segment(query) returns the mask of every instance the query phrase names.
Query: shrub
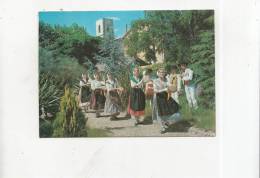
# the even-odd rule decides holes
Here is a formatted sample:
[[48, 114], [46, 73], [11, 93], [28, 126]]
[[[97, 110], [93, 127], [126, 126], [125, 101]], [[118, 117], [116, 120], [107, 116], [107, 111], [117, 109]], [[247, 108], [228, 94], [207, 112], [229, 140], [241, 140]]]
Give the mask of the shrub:
[[53, 133], [53, 129], [51, 121], [45, 120], [40, 120], [40, 137], [51, 137]]
[[60, 111], [57, 115], [56, 119], [54, 121], [54, 131], [53, 136], [56, 137], [71, 137], [86, 136], [86, 134], [85, 125], [86, 121], [83, 114], [78, 106], [78, 102], [76, 97], [73, 92], [70, 88], [65, 87], [65, 91], [64, 95], [61, 99], [60, 104]]
[[46, 73], [50, 74], [55, 82], [56, 86], [62, 91], [65, 85], [73, 86], [74, 82], [78, 79], [85, 70], [83, 66], [78, 63], [76, 59], [68, 56], [63, 55], [55, 56], [54, 57], [53, 52], [46, 50], [48, 49], [40, 48], [39, 51], [39, 62], [40, 76], [42, 73]]

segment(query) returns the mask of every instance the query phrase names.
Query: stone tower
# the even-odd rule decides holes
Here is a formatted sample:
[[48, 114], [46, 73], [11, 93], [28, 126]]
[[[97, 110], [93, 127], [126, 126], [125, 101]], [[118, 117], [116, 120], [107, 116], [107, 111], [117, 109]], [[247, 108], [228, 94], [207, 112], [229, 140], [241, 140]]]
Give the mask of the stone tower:
[[96, 21], [96, 36], [99, 36], [103, 38], [109, 39], [113, 39], [114, 37], [114, 29], [113, 20], [111, 19], [105, 18], [103, 18]]

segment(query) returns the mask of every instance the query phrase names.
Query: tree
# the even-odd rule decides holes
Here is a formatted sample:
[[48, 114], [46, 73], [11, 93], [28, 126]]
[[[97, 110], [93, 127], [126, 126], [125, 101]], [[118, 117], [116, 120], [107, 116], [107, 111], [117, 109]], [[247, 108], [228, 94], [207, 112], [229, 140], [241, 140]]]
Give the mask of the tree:
[[110, 72], [113, 76], [115, 76], [119, 83], [125, 90], [121, 97], [123, 105], [123, 106], [127, 106], [128, 97], [128, 93], [130, 89], [129, 82], [129, 67], [132, 61], [127, 58], [124, 56], [123, 45], [121, 39], [117, 40], [107, 40], [105, 38], [100, 48], [98, 55], [96, 55], [96, 59], [99, 63], [104, 65], [105, 67], [106, 72]]
[[99, 50], [99, 45], [102, 40], [98, 37], [93, 37], [88, 34], [84, 28], [74, 24], [70, 26], [61, 26], [57, 25], [53, 27], [53, 26], [43, 23], [45, 22], [40, 22], [39, 31], [39, 41], [40, 47], [44, 48], [52, 52], [52, 53], [55, 58], [59, 56], [66, 56], [77, 59], [78, 63], [82, 65], [87, 68], [86, 64], [90, 61], [92, 63], [96, 63], [94, 56]]
[[137, 57], [137, 54], [143, 52], [144, 52], [145, 56], [145, 59], [149, 62], [155, 62], [156, 58], [155, 54], [156, 54], [155, 44], [153, 34], [150, 30], [150, 25], [148, 21], [144, 20], [137, 20], [132, 23], [132, 27], [130, 32], [128, 36], [126, 37], [124, 41], [124, 45], [126, 45], [128, 49], [127, 52], [131, 57]]
[[68, 57], [70, 56], [60, 55], [54, 58], [53, 52], [43, 48], [39, 48], [39, 65], [40, 77], [47, 74], [52, 76], [52, 78], [55, 82], [56, 87], [60, 89], [62, 91], [65, 85], [72, 86], [85, 70], [83, 66], [79, 64], [78, 63], [76, 58]]
[[127, 51], [130, 56], [134, 56], [141, 51], [145, 53], [146, 60], [156, 61], [155, 56], [156, 52], [162, 52], [165, 58], [166, 68], [170, 65], [177, 64], [184, 60], [189, 63], [189, 67], [194, 70], [196, 83], [203, 87], [203, 97], [201, 97], [201, 103], [207, 107], [213, 107], [215, 94], [214, 85], [215, 74], [214, 37], [214, 11], [210, 10], [186, 10], [182, 11], [145, 11], [145, 19], [134, 21], [128, 36], [125, 40], [125, 44], [128, 49]]

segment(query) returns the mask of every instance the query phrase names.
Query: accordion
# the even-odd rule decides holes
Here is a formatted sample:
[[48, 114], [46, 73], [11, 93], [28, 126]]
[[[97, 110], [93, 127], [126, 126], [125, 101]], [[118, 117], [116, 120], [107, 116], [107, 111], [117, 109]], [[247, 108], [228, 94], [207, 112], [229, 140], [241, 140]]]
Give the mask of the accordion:
[[153, 84], [152, 82], [148, 82], [146, 85], [145, 90], [145, 95], [148, 96], [153, 96], [154, 93]]

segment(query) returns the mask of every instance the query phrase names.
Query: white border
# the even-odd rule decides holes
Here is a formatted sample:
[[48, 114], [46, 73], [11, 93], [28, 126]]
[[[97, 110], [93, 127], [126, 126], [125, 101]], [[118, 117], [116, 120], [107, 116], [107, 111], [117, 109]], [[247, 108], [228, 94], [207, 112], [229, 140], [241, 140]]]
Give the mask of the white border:
[[[257, 57], [257, 36], [254, 18], [256, 14], [253, 0], [248, 0], [247, 3], [241, 0], [227, 2], [210, 0], [166, 0], [162, 1], [156, 0], [94, 0], [46, 0], [42, 1], [26, 0], [21, 1], [9, 0], [0, 1], [0, 18], [1, 25], [0, 32], [1, 40], [0, 44], [1, 56], [4, 60], [1, 64], [1, 94], [1, 109], [0, 132], [1, 156], [0, 177], [9, 178], [58, 178], [84, 178], [88, 177], [95, 178], [169, 178], [255, 178], [258, 174], [258, 162], [256, 158], [258, 154], [258, 127], [259, 123], [258, 116], [258, 75], [259, 63]], [[216, 45], [217, 129], [217, 136], [212, 138], [102, 138], [48, 139], [38, 139], [38, 82], [37, 78], [38, 72], [37, 54], [38, 12], [45, 10], [57, 11], [61, 9], [65, 11], [108, 10], [139, 10], [180, 9], [215, 9], [216, 15]]]

